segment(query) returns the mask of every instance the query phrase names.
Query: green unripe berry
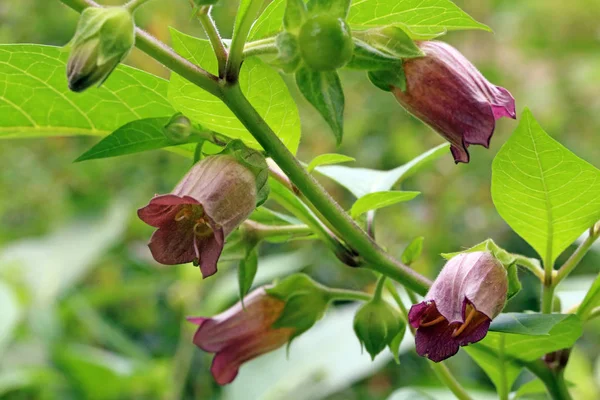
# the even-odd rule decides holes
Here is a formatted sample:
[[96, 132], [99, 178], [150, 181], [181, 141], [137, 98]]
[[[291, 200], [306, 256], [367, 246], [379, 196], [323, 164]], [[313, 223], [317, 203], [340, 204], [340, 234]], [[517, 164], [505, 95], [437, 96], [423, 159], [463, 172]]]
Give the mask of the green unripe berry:
[[342, 67], [348, 63], [352, 57], [353, 53], [353, 45], [350, 28], [344, 20], [326, 15], [318, 15], [304, 22], [300, 30], [299, 36], [300, 52], [303, 59], [307, 66], [314, 70], [321, 71], [331, 71]]

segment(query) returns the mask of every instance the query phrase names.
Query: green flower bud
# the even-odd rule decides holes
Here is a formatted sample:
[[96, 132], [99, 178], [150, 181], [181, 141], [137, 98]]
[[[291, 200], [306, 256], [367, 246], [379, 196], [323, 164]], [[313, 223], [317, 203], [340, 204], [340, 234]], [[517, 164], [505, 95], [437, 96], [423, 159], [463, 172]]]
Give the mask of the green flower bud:
[[300, 29], [299, 38], [300, 52], [305, 63], [312, 69], [318, 71], [331, 71], [342, 67], [348, 63], [352, 58], [354, 46], [352, 40], [350, 28], [342, 18], [334, 18], [328, 15], [317, 15], [304, 23]]
[[357, 312], [354, 319], [354, 330], [360, 342], [366, 349], [373, 359], [387, 346], [392, 346], [392, 342], [400, 335], [404, 335], [406, 325], [399, 311], [380, 298], [376, 298], [364, 304]]
[[100, 86], [117, 66], [128, 54], [134, 46], [135, 36], [134, 32], [135, 24], [129, 11], [119, 7], [100, 8], [96, 7], [91, 7], [84, 10], [80, 18], [75, 35], [72, 42], [72, 48], [67, 67], [67, 76], [70, 90], [77, 92], [81, 92], [94, 85]]
[[193, 131], [193, 127], [191, 121], [187, 117], [180, 113], [173, 116], [165, 126], [164, 129], [165, 136], [166, 136], [171, 140], [175, 142], [183, 142], [191, 135]]

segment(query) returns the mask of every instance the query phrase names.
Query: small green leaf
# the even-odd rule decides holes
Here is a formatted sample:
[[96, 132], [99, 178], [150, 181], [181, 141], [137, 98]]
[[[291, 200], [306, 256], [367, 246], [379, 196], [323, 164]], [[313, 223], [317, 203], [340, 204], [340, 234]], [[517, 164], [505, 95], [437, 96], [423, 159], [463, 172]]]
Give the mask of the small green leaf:
[[165, 125], [169, 122], [169, 118], [147, 118], [128, 123], [118, 129], [103, 139], [75, 160], [77, 162], [126, 155], [152, 150], [160, 149], [166, 147], [180, 145], [186, 143], [197, 143], [204, 140], [197, 136], [191, 135], [184, 141], [174, 141], [166, 136], [164, 130]]
[[312, 71], [307, 68], [302, 68], [296, 72], [296, 82], [300, 91], [304, 96], [324, 118], [332, 130], [336, 137], [337, 144], [342, 143], [343, 131], [344, 96], [339, 76], [335, 71], [325, 72]]
[[401, 257], [402, 263], [409, 265], [418, 259], [422, 252], [423, 246], [424, 237], [417, 237], [413, 239], [405, 249]]
[[310, 15], [325, 14], [337, 18], [346, 19], [350, 6], [351, 0], [308, 0], [307, 7]]
[[[260, 114], [292, 153], [296, 152], [300, 138], [300, 127], [299, 116], [296, 104], [281, 76], [257, 57], [250, 57], [244, 61], [240, 74], [239, 80], [242, 91]], [[176, 74], [172, 74], [168, 93], [169, 99], [176, 108], [192, 120], [213, 131], [221, 133], [231, 138], [237, 138], [242, 140], [248, 145], [260, 150], [260, 145], [225, 104], [214, 96]], [[172, 29], [173, 47], [184, 57], [212, 73], [217, 73], [217, 62], [209, 42], [189, 36]]]
[[316, 167], [324, 165], [329, 165], [342, 163], [355, 161], [355, 159], [351, 157], [342, 154], [330, 153], [326, 153], [328, 154], [323, 154], [316, 157], [308, 164], [307, 170], [310, 174]]
[[587, 320], [589, 314], [595, 307], [600, 306], [600, 275], [598, 275], [579, 306], [577, 310], [577, 314], [583, 321]]
[[395, 87], [400, 88], [402, 91], [406, 91], [406, 77], [404, 72], [404, 68], [401, 65], [395, 68], [389, 70], [371, 71], [368, 72], [368, 77], [371, 83], [381, 90], [389, 92]]
[[397, 68], [402, 69], [402, 60], [394, 56], [385, 53], [358, 39], [353, 38], [354, 50], [351, 60], [345, 67], [351, 69], [372, 71], [379, 70], [394, 70]]
[[600, 170], [575, 155], [548, 135], [536, 121], [529, 110], [525, 108], [520, 124], [509, 140], [504, 144], [494, 159], [492, 170], [492, 198], [498, 212], [511, 228], [530, 244], [546, 263], [553, 264], [557, 257], [587, 229], [600, 219]]
[[528, 313], [502, 313], [493, 320], [488, 331], [518, 334], [532, 336], [548, 336], [552, 328], [570, 316], [572, 314], [550, 314]]
[[343, 166], [329, 166], [317, 167], [316, 171], [334, 180], [346, 188], [358, 198], [362, 197], [370, 193], [390, 190], [393, 186], [402, 182], [434, 161], [445, 155], [449, 155], [447, 144], [443, 144], [427, 151], [407, 163], [396, 168], [388, 171], [375, 170], [362, 168], [355, 168]]
[[390, 26], [380, 27], [367, 30], [354, 32], [354, 37], [359, 39], [376, 49], [390, 56], [401, 59], [408, 58], [420, 57], [424, 55], [407, 33], [402, 28], [392, 25]]
[[238, 269], [238, 278], [240, 294], [240, 298], [242, 299], [242, 304], [245, 296], [251, 288], [257, 271], [258, 263], [258, 250], [256, 246], [250, 243], [245, 258], [241, 260]]
[[250, 215], [249, 219], [267, 225], [290, 225], [300, 224], [301, 221], [292, 216], [287, 215], [267, 208], [263, 206], [256, 208], [256, 210]]
[[368, 211], [378, 209], [414, 199], [421, 192], [401, 191], [386, 191], [382, 192], [377, 192], [368, 194], [358, 199], [352, 206], [350, 213], [355, 220], [358, 217], [362, 214]]
[[307, 13], [305, 4], [303, 0], [286, 0], [286, 5], [283, 23], [285, 30], [293, 33], [297, 34], [301, 26], [306, 19]]

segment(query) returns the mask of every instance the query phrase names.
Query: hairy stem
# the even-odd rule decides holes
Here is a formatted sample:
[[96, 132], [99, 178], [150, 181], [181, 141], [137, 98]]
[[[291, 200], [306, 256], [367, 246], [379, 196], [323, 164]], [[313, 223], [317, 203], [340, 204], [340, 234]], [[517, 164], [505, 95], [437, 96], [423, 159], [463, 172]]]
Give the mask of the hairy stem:
[[218, 62], [218, 69], [219, 77], [223, 78], [225, 76], [225, 72], [228, 55], [225, 47], [221, 39], [221, 37], [218, 31], [215, 23], [210, 14], [212, 7], [210, 6], [203, 6], [198, 9], [197, 16], [200, 22], [203, 27], [210, 42]]
[[328, 288], [327, 293], [331, 301], [367, 301], [371, 300], [372, 296], [368, 294], [363, 292], [344, 289]]
[[429, 360], [429, 365], [435, 374], [442, 383], [450, 389], [457, 399], [462, 400], [473, 400], [462, 386], [456, 379], [451, 372], [443, 362], [436, 363]]
[[123, 6], [125, 8], [131, 12], [133, 12], [139, 7], [149, 1], [150, 0], [131, 0]]
[[596, 240], [600, 237], [600, 224], [596, 224], [590, 228], [588, 237], [581, 243], [575, 251], [564, 264], [560, 267], [554, 280], [554, 284], [555, 286], [570, 274], [575, 268], [583, 258], [592, 246]]
[[544, 281], [544, 272], [543, 268], [539, 264], [539, 260], [530, 258], [520, 255], [516, 254], [512, 254], [516, 261], [517, 265], [527, 269], [532, 273], [542, 282]]
[[242, 224], [242, 229], [249, 233], [253, 237], [260, 240], [280, 236], [292, 236], [296, 237], [309, 236], [313, 234], [313, 230], [308, 226], [303, 224], [291, 225], [267, 225], [251, 220], [247, 220]]
[[277, 54], [278, 50], [275, 44], [275, 37], [269, 37], [271, 38], [262, 39], [255, 41], [249, 42], [244, 46], [243, 57], [245, 58], [253, 56], [272, 54]]
[[[238, 77], [244, 55], [243, 54], [245, 44], [250, 30], [258, 14], [264, 3], [264, 0], [249, 0], [249, 2], [240, 2], [240, 7], [236, 19], [236, 23], [230, 48], [229, 57], [227, 61], [226, 72], [226, 79], [230, 82], [237, 82]], [[243, 9], [244, 4], [248, 4]]]

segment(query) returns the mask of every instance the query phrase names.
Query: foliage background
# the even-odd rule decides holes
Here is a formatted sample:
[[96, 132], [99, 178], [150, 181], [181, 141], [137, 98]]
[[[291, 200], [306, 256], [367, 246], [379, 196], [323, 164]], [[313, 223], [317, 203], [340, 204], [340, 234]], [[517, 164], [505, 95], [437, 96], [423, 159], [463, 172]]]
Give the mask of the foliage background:
[[[191, 347], [192, 327], [183, 322], [185, 316], [215, 312], [236, 300], [226, 273], [236, 265], [222, 264], [219, 277], [202, 282], [199, 272], [189, 266], [163, 268], [152, 262], [144, 245], [152, 230], [136, 219], [134, 210], [156, 193], [168, 192], [189, 166], [189, 160], [161, 151], [78, 164], [71, 162], [99, 139], [95, 138], [59, 138], [51, 140], [7, 140], [0, 144], [0, 246], [0, 399], [236, 398], [236, 388], [221, 392], [208, 375], [210, 357]], [[478, 20], [492, 27], [495, 35], [479, 31], [452, 33], [443, 37], [465, 54], [492, 82], [510, 89], [516, 99], [518, 111], [528, 105], [547, 132], [581, 157], [600, 167], [600, 7], [596, 0], [530, 0], [456, 0], [458, 5]], [[379, 211], [376, 229], [378, 239], [396, 257], [414, 236], [425, 236], [424, 254], [414, 267], [432, 278], [443, 264], [439, 254], [470, 246], [490, 237], [508, 250], [534, 256], [534, 252], [498, 217], [489, 195], [492, 158], [517, 125], [511, 120], [500, 121], [489, 151], [473, 147], [471, 164], [454, 166], [449, 155], [402, 185], [405, 190], [419, 190], [423, 194], [411, 202]], [[372, 87], [363, 73], [345, 71], [341, 73], [346, 97], [345, 139], [338, 150], [324, 122], [290, 85], [299, 105], [304, 129], [299, 156], [305, 162], [322, 153], [339, 152], [356, 157], [355, 166], [390, 170], [443, 141], [434, 132], [404, 112], [391, 96]], [[57, 1], [3, 0], [0, 6], [0, 43], [38, 43], [62, 45], [70, 40], [78, 16]], [[360, 376], [343, 377], [334, 392], [315, 393], [313, 398], [346, 399], [385, 399], [399, 386], [439, 386], [423, 359], [406, 352], [400, 366], [384, 359]], [[274, 274], [303, 268], [324, 284], [364, 289], [373, 283], [371, 274], [339, 266], [320, 245], [309, 256], [302, 243], [262, 246], [261, 256], [276, 255], [266, 260]], [[566, 378], [576, 385], [577, 399], [596, 399], [600, 390], [600, 321], [590, 323], [571, 360]], [[137, 14], [137, 22], [163, 41], [169, 42], [169, 24], [189, 34], [202, 35], [201, 27], [191, 17], [187, 0], [151, 3]], [[591, 282], [588, 277], [599, 271], [600, 251], [590, 253], [565, 287], [573, 290], [563, 295], [565, 305]], [[467, 386], [488, 392], [494, 387], [463, 352], [450, 363]], [[537, 309], [538, 286], [524, 275], [525, 289], [508, 304], [510, 310]], [[224, 36], [229, 36], [236, 4], [234, 0], [222, 0], [213, 11]], [[165, 77], [167, 71], [135, 49], [127, 63]], [[288, 392], [302, 398], [294, 388], [319, 381], [318, 373], [288, 377]], [[257, 382], [272, 373], [273, 364], [265, 362], [248, 366]], [[343, 205], [349, 206], [353, 198], [343, 189], [322, 180]], [[331, 325], [329, 336], [352, 337], [352, 330]], [[282, 398], [284, 392], [271, 392], [272, 399]], [[361, 352], [355, 337], [354, 353]]]

